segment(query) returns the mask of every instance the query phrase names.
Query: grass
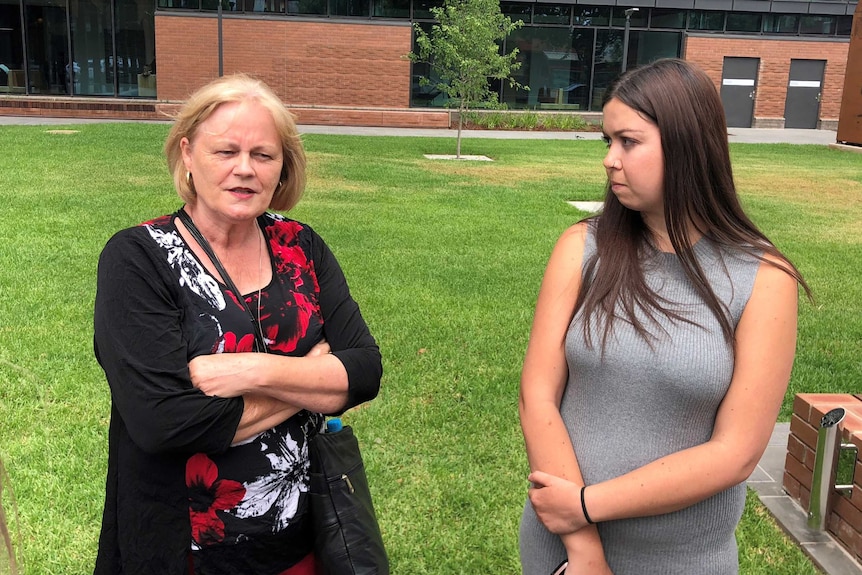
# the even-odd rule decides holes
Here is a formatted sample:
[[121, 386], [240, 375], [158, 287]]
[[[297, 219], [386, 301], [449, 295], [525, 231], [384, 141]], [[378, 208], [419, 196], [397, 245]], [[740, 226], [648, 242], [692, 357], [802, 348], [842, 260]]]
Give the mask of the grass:
[[[308, 192], [292, 215], [316, 228], [333, 248], [383, 352], [385, 373], [380, 398], [345, 415], [360, 437], [394, 574], [518, 574], [517, 527], [525, 496], [527, 468], [516, 410], [518, 378], [539, 283], [550, 250], [562, 230], [582, 216], [565, 201], [601, 199], [603, 145], [597, 141], [549, 141], [464, 140], [462, 153], [492, 156], [494, 163], [425, 161], [423, 154], [451, 154], [454, 140], [306, 135], [310, 172]], [[2, 127], [0, 221], [0, 447], [17, 499], [22, 543], [18, 551], [28, 573], [91, 573], [102, 509], [110, 396], [92, 352], [92, 308], [97, 255], [113, 232], [179, 207], [160, 151], [168, 126], [147, 124], [75, 125], [76, 134], [52, 134], [44, 127]], [[781, 418], [789, 419], [793, 394], [800, 392], [858, 392], [862, 383], [862, 291], [857, 271], [862, 269], [862, 172], [858, 156], [821, 147], [735, 144], [732, 148], [740, 190], [751, 216], [799, 266], [817, 295], [817, 303], [801, 305], [799, 353]], [[756, 500], [750, 496], [739, 532], [742, 574], [800, 575], [817, 573], [801, 552], [783, 536]]]

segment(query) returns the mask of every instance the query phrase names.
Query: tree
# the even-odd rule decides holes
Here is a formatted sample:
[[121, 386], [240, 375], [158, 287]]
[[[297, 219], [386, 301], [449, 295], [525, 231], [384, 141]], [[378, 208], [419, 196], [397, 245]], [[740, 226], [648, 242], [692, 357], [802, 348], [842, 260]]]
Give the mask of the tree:
[[492, 107], [498, 105], [497, 93], [490, 89], [489, 79], [508, 81], [511, 87], [520, 87], [510, 74], [521, 66], [515, 61], [518, 51], [516, 47], [508, 54], [501, 54], [500, 44], [511, 32], [523, 25], [521, 21], [514, 22], [500, 12], [499, 0], [445, 0], [444, 6], [429, 8], [436, 21], [428, 32], [415, 23], [417, 52], [411, 52], [407, 57], [414, 63], [427, 63], [437, 80], [433, 81], [428, 77], [421, 77], [420, 85], [432, 85], [458, 103], [459, 115], [457, 137], [457, 158], [461, 156], [461, 134], [464, 116], [469, 107], [482, 104]]

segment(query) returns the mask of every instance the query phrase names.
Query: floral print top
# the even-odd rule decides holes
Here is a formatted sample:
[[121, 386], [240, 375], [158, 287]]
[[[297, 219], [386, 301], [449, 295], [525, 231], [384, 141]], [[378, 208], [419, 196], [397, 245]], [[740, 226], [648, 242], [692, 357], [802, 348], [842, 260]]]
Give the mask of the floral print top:
[[345, 366], [349, 378], [348, 408], [375, 397], [382, 373], [380, 353], [350, 293], [340, 267], [322, 239], [306, 225], [269, 212], [257, 219], [268, 241], [273, 269], [273, 281], [260, 292], [238, 296], [214, 278], [189, 248], [175, 226], [175, 213], [117, 233], [107, 244], [100, 257], [95, 312], [95, 351], [111, 388], [112, 406], [105, 508], [95, 573], [249, 573], [277, 575], [310, 553], [312, 545], [305, 514], [308, 485], [307, 439], [323, 422], [320, 414], [302, 411], [281, 424], [238, 445], [230, 445], [243, 410], [242, 398], [208, 397], [191, 386], [187, 362], [201, 354], [254, 351], [253, 324], [237, 298], [242, 296], [251, 310], [258, 309], [269, 353], [302, 356], [324, 337]]

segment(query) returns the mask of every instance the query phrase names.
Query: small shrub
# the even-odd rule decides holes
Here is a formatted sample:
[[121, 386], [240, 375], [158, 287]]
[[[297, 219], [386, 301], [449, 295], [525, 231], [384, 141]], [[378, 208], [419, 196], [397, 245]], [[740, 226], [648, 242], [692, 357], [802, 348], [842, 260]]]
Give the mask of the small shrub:
[[484, 111], [469, 110], [463, 114], [464, 125], [470, 129], [507, 130], [523, 130], [576, 131], [595, 131], [597, 126], [589, 122], [579, 115], [575, 114], [541, 114], [534, 111], [521, 111], [515, 112], [502, 110]]

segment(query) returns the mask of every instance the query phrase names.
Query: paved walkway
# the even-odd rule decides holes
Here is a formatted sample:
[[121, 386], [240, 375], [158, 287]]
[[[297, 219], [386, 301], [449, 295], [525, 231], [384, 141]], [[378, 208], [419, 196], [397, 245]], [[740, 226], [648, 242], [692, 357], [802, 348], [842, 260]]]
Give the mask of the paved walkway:
[[[802, 548], [827, 575], [862, 575], [862, 567], [827, 533], [807, 529], [807, 513], [783, 491], [782, 484], [790, 423], [778, 423], [763, 457], [748, 482], [779, 524]], [[728, 141], [740, 143], [778, 143], [832, 145], [836, 143], [836, 132], [828, 130], [731, 128]], [[382, 136], [456, 137], [456, 130], [299, 125], [300, 133]], [[601, 139], [601, 132], [541, 132], [466, 130], [461, 135], [465, 138], [529, 139]], [[69, 125], [85, 123], [114, 122], [118, 120], [101, 120], [0, 116], [0, 125]]]
[[[776, 129], [731, 128], [729, 132], [729, 141], [741, 143], [780, 143], [829, 145], [836, 143], [836, 130]], [[373, 127], [327, 126], [299, 125], [300, 133], [382, 136], [411, 136], [456, 138], [457, 130], [443, 129], [388, 128]], [[465, 130], [461, 133], [463, 138], [526, 139], [601, 139], [601, 132], [564, 132]], [[0, 125], [69, 125], [85, 123], [108, 123], [135, 120], [111, 120], [95, 119], [0, 116]]]

